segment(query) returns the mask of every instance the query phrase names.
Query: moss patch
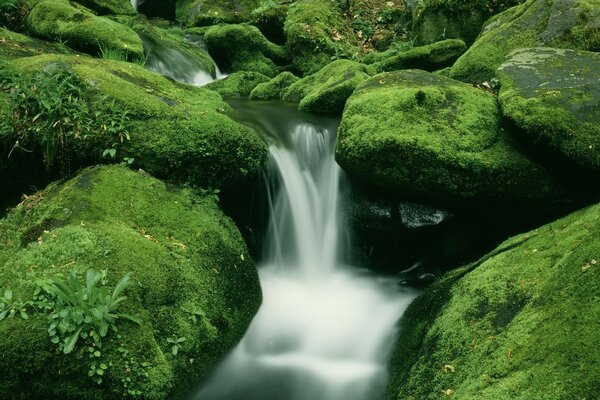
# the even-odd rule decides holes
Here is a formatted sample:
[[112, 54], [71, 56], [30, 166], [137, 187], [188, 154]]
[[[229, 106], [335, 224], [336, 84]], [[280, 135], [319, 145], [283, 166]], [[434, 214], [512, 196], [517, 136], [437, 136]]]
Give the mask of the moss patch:
[[[88, 269], [107, 270], [111, 285], [131, 270], [134, 283], [125, 293], [129, 298], [121, 305], [127, 313], [136, 315], [143, 321], [140, 326], [121, 320], [117, 322], [119, 333], [109, 332], [102, 345], [102, 361], [110, 365], [101, 385], [94, 384], [87, 375], [90, 359], [58, 353], [48, 337], [48, 318], [33, 312], [30, 319], [11, 318], [0, 322], [1, 367], [5, 372], [0, 380], [0, 393], [10, 398], [112, 399], [126, 395], [129, 390], [138, 390], [140, 399], [170, 399], [199, 380], [218, 359], [240, 339], [259, 305], [261, 297], [257, 274], [243, 241], [233, 222], [222, 214], [212, 196], [199, 197], [187, 190], [168, 188], [165, 184], [142, 173], [137, 173], [122, 167], [114, 166], [88, 169], [64, 184], [52, 186], [20, 205], [0, 223], [0, 287], [12, 289], [18, 298], [30, 298], [35, 280], [64, 275], [71, 271], [82, 273]], [[186, 338], [177, 357], [171, 354], [171, 344], [166, 340], [174, 336]]]
[[567, 196], [559, 184], [552, 179], [544, 168], [529, 161], [520, 151], [508, 134], [501, 129], [501, 117], [495, 97], [491, 94], [445, 77], [416, 70], [406, 70], [379, 74], [362, 83], [348, 100], [338, 133], [337, 161], [354, 178], [390, 193], [412, 196], [451, 205], [463, 206], [476, 203], [482, 207], [498, 207], [507, 209], [516, 206], [540, 210], [551, 208]]
[[95, 11], [100, 15], [114, 14], [119, 15], [135, 15], [136, 13], [129, 0], [78, 0], [77, 2]]
[[38, 39], [28, 37], [19, 33], [13, 32], [5, 28], [0, 28], [0, 42], [2, 43], [0, 47], [0, 59], [11, 60], [9, 59], [38, 55], [46, 53], [52, 53], [67, 54], [73, 52], [68, 47]]
[[252, 11], [261, 5], [261, 0], [181, 0], [177, 2], [176, 16], [178, 20], [186, 23], [189, 25], [203, 26], [212, 25], [220, 23], [237, 23], [249, 20]]
[[269, 77], [256, 72], [236, 72], [221, 80], [216, 81], [206, 85], [206, 88], [218, 92], [222, 97], [227, 99], [248, 98], [253, 89], [259, 84], [269, 82]]
[[600, 172], [600, 57], [598, 53], [548, 48], [535, 48], [515, 51], [500, 68], [501, 84], [500, 100], [504, 114], [518, 126], [532, 141], [545, 143], [559, 151], [576, 164]]
[[278, 75], [267, 82], [260, 83], [254, 88], [250, 94], [250, 99], [261, 100], [281, 99], [287, 91], [291, 85], [297, 82], [300, 79], [290, 72], [286, 71]]
[[437, 399], [449, 392], [455, 399], [594, 399], [600, 387], [597, 377], [600, 372], [600, 336], [597, 327], [600, 322], [600, 258], [600, 204], [577, 212], [546, 226], [510, 239], [477, 262], [449, 273], [413, 302], [402, 317], [400, 334], [391, 367], [391, 378], [386, 399]]
[[380, 72], [402, 69], [420, 69], [432, 71], [451, 66], [457, 58], [465, 52], [467, 48], [464, 42], [459, 39], [448, 39], [425, 46], [417, 47], [411, 49], [392, 56], [374, 64], [374, 67]]
[[64, 41], [71, 48], [95, 55], [99, 54], [101, 48], [121, 52], [131, 59], [142, 59], [144, 54], [142, 43], [133, 30], [112, 20], [94, 15], [92, 12], [82, 7], [73, 7], [67, 0], [44, 0], [35, 5], [32, 9], [27, 19], [27, 27], [33, 35], [46, 39]]

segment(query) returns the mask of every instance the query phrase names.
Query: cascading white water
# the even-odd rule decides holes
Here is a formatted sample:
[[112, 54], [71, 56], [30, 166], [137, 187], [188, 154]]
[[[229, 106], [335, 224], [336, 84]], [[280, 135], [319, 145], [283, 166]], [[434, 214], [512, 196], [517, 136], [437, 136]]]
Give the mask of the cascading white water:
[[295, 125], [287, 137], [282, 137], [270, 146], [271, 179], [270, 190], [271, 221], [265, 245], [265, 260], [259, 269], [264, 301], [244, 338], [208, 380], [194, 398], [200, 400], [369, 400], [381, 398], [387, 378], [386, 366], [393, 343], [396, 322], [415, 295], [413, 291], [399, 286], [395, 280], [344, 265], [340, 260], [345, 252], [343, 234], [346, 228], [340, 205], [340, 169], [334, 159], [335, 138], [332, 132], [307, 123]]

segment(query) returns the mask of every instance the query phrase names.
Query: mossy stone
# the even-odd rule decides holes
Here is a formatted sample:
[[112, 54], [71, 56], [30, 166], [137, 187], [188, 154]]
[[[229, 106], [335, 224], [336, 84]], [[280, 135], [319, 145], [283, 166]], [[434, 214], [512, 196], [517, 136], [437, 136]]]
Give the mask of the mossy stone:
[[285, 37], [284, 26], [289, 6], [286, 4], [280, 4], [277, 2], [267, 2], [252, 11], [250, 18], [250, 23], [259, 28], [262, 33], [271, 41], [277, 44], [284, 45], [286, 39]]
[[259, 100], [265, 100], [282, 99], [284, 95], [292, 84], [296, 83], [300, 79], [288, 71], [286, 71], [269, 80], [270, 81], [258, 84], [250, 93], [250, 99]]
[[176, 13], [177, 19], [191, 26], [205, 26], [223, 23], [238, 23], [250, 20], [251, 12], [262, 4], [260, 0], [179, 0], [177, 3]]
[[129, 0], [77, 0], [77, 2], [93, 10], [100, 15], [107, 15], [111, 14], [118, 15], [135, 15], [136, 11]]
[[[142, 172], [135, 172], [121, 166], [106, 166], [87, 169], [63, 184], [54, 184], [21, 204], [0, 222], [0, 287], [12, 289], [18, 299], [31, 299], [36, 280], [64, 276], [75, 270], [82, 280], [86, 269], [107, 270], [110, 285], [114, 285], [124, 274], [131, 272], [134, 284], [123, 293], [128, 297], [119, 310], [136, 316], [142, 321], [140, 326], [122, 319], [117, 320], [118, 333], [110, 331], [102, 341], [101, 362], [109, 365], [101, 385], [96, 384], [86, 375], [91, 361], [74, 353], [63, 355], [51, 342], [47, 332], [50, 321], [41, 313], [30, 312], [30, 319], [12, 318], [0, 321], [0, 366], [5, 373], [0, 378], [0, 392], [5, 398], [18, 399], [62, 398], [67, 399], [112, 399], [126, 395], [130, 389], [139, 391], [138, 399], [174, 399], [189, 389], [242, 337], [261, 301], [261, 294], [257, 273], [239, 232], [232, 221], [223, 214], [212, 196], [197, 196], [189, 190], [166, 185]], [[166, 339], [186, 337], [177, 356], [171, 353], [172, 344]]]
[[464, 207], [468, 205], [509, 210], [514, 206], [538, 211], [552, 209], [568, 197], [561, 185], [552, 178], [544, 168], [532, 162], [521, 152], [513, 139], [501, 127], [501, 117], [496, 99], [492, 94], [446, 77], [418, 70], [405, 70], [378, 74], [362, 83], [348, 100], [338, 132], [337, 161], [355, 179], [377, 189], [391, 194], [422, 199], [448, 206]]
[[303, 111], [330, 114], [340, 114], [343, 110], [347, 100], [359, 84], [376, 73], [372, 67], [360, 63], [348, 60], [337, 60], [330, 63], [317, 72], [302, 79], [291, 85], [283, 97], [285, 101], [299, 102], [299, 109]]
[[64, 41], [71, 48], [94, 55], [99, 55], [102, 49], [119, 51], [131, 59], [143, 59], [144, 54], [142, 42], [136, 33], [128, 27], [107, 18], [97, 16], [83, 7], [75, 7], [65, 0], [45, 0], [36, 4], [32, 9], [27, 19], [27, 27], [32, 34], [41, 38]]
[[213, 26], [207, 29], [204, 38], [209, 51], [221, 69], [228, 72], [247, 71], [258, 72], [273, 78], [278, 74], [278, 66], [287, 62], [285, 49], [271, 42], [254, 26], [247, 24], [226, 24]]
[[11, 31], [5, 28], [0, 27], [0, 40], [2, 44], [0, 47], [0, 59], [8, 60], [16, 58], [25, 57], [49, 53], [68, 54], [73, 52], [70, 48], [51, 42], [26, 36], [22, 34]]
[[223, 98], [230, 99], [248, 98], [253, 89], [259, 84], [269, 82], [270, 78], [262, 74], [255, 72], [247, 72], [237, 72], [232, 74], [221, 80], [210, 83], [204, 87], [208, 89], [218, 92]]
[[[200, 186], [218, 188], [233, 187], [255, 177], [267, 156], [267, 146], [258, 133], [234, 121], [224, 114], [231, 109], [215, 91], [178, 83], [146, 70], [139, 65], [111, 60], [101, 60], [80, 56], [66, 56], [45, 55], [14, 60], [13, 65], [25, 72], [44, 69], [49, 66], [58, 65], [69, 68], [86, 82], [100, 96], [108, 96], [129, 112], [128, 126], [131, 139], [118, 144], [117, 158], [135, 157], [135, 165], [159, 177]], [[79, 155], [98, 162], [103, 149], [112, 147], [117, 138], [106, 135], [94, 139], [95, 146], [82, 148], [87, 153]]]
[[507, 55], [516, 49], [534, 47], [551, 47], [595, 51], [600, 51], [600, 3], [596, 0], [529, 0], [524, 3], [495, 16], [487, 22], [475, 43], [456, 62], [451, 71], [451, 77], [467, 82], [478, 83], [489, 81], [497, 76], [497, 68], [504, 62]]
[[596, 300], [600, 295], [600, 205], [594, 205], [530, 232], [509, 239], [479, 261], [448, 273], [430, 287], [408, 307], [400, 323], [400, 332], [390, 368], [391, 378], [385, 399], [438, 399], [449, 393], [456, 400], [594, 399], [600, 389], [600, 383], [596, 377], [600, 374], [600, 304]]
[[333, 60], [340, 58], [349, 58], [353, 55], [359, 53], [360, 49], [354, 33], [343, 18], [338, 4], [333, 1], [309, 0], [299, 0], [292, 4], [289, 9], [284, 27], [289, 53], [295, 68], [304, 75], [314, 74]]
[[379, 72], [391, 71], [401, 69], [420, 69], [428, 71], [433, 71], [450, 66], [465, 52], [467, 48], [464, 42], [459, 39], [448, 39], [428, 45], [413, 48], [390, 57], [373, 65]]
[[600, 54], [592, 52], [547, 48], [534, 48], [514, 51], [499, 69], [501, 80], [501, 89], [499, 97], [504, 115], [516, 124], [533, 142], [547, 144], [576, 164], [600, 173]]

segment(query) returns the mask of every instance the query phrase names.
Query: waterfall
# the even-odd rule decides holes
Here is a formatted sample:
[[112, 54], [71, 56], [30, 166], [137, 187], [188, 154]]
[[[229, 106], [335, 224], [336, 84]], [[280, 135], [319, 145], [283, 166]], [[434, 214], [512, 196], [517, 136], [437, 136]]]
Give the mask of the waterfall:
[[265, 244], [264, 259], [258, 267], [264, 299], [261, 307], [243, 339], [192, 398], [198, 400], [371, 400], [381, 398], [387, 381], [387, 364], [394, 340], [396, 322], [415, 295], [413, 291], [399, 286], [396, 280], [345, 265], [341, 262], [345, 253], [345, 219], [340, 205], [343, 200], [341, 186], [345, 185], [342, 172], [334, 159], [335, 131], [306, 122], [279, 124], [273, 122], [277, 115], [269, 111], [266, 124], [273, 135], [273, 142], [270, 147], [270, 172], [268, 182], [270, 221]]

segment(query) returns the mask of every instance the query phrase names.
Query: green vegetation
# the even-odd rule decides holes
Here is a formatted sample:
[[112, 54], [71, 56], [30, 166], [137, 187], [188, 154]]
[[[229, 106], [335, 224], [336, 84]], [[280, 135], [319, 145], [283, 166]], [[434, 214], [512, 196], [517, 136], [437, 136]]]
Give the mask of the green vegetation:
[[[0, 292], [12, 299], [11, 310], [19, 299], [38, 301], [42, 294], [51, 306], [46, 312], [27, 312], [27, 320], [17, 314], [0, 322], [0, 367], [4, 372], [0, 378], [0, 394], [11, 399], [49, 398], [80, 399], [112, 399], [116, 398], [163, 399], [175, 398], [196, 382], [241, 338], [260, 303], [260, 290], [257, 274], [241, 236], [232, 221], [222, 213], [212, 195], [199, 196], [192, 191], [165, 184], [141, 172], [134, 172], [121, 165], [89, 168], [63, 184], [53, 184], [46, 190], [28, 198], [0, 222], [0, 287], [12, 289], [12, 293]], [[103, 280], [107, 277], [122, 277], [130, 272], [131, 276], [110, 287]], [[140, 324], [128, 322], [124, 315], [135, 316]], [[87, 275], [84, 284], [72, 274]], [[47, 292], [38, 290], [40, 281]], [[176, 343], [178, 355], [171, 354]], [[123, 300], [124, 286], [128, 300]], [[60, 342], [63, 351], [56, 351]]]
[[504, 399], [526, 400], [533, 399], [591, 399], [597, 396], [600, 384], [596, 378], [600, 372], [600, 356], [597, 344], [600, 304], [596, 301], [600, 292], [600, 204], [574, 213], [553, 223], [510, 239], [476, 262], [453, 271], [434, 284], [410, 305], [400, 323], [400, 333], [391, 366], [391, 379], [386, 399], [437, 399], [449, 395], [458, 400], [477, 399], [491, 400]]
[[93, 10], [100, 15], [114, 14], [123, 15], [135, 15], [136, 13], [131, 4], [129, 0], [78, 0], [78, 3]]
[[302, 79], [291, 85], [285, 94], [283, 99], [287, 101], [299, 102], [299, 109], [304, 111], [331, 114], [341, 114], [344, 108], [346, 101], [350, 96], [358, 85], [366, 79], [375, 74], [375, 70], [373, 68], [357, 62], [346, 60], [338, 60], [332, 62], [317, 72]]
[[533, 142], [545, 144], [564, 155], [575, 164], [600, 172], [600, 113], [593, 111], [600, 102], [600, 54], [590, 52], [548, 48], [522, 49], [514, 52], [499, 69], [501, 80], [500, 101], [504, 115], [516, 124]]
[[246, 71], [257, 72], [273, 78], [278, 72], [278, 66], [286, 63], [286, 54], [283, 48], [268, 41], [257, 27], [245, 24], [236, 25], [221, 25], [213, 26], [207, 29], [204, 38], [209, 51], [221, 69], [229, 72]]
[[191, 26], [206, 26], [221, 23], [237, 23], [249, 20], [252, 11], [261, 5], [261, 0], [181, 0], [177, 2], [176, 16], [178, 20], [186, 23]]
[[290, 72], [286, 71], [278, 75], [267, 82], [260, 83], [250, 92], [250, 99], [261, 100], [282, 99], [289, 87], [300, 79]]
[[528, 160], [508, 134], [501, 129], [501, 117], [495, 97], [491, 94], [445, 77], [416, 70], [406, 70], [379, 74], [362, 83], [348, 100], [338, 133], [337, 161], [352, 176], [390, 194], [397, 194], [462, 206], [477, 204], [481, 208], [492, 207], [503, 209], [517, 207], [538, 212], [553, 208], [568, 196], [558, 183], [541, 167]]
[[467, 48], [464, 42], [458, 39], [449, 39], [431, 44], [413, 48], [390, 56], [381, 61], [377, 62], [373, 66], [380, 72], [402, 69], [421, 69], [431, 71], [451, 66], [457, 58], [465, 52]]
[[257, 72], [237, 72], [228, 76], [224, 79], [213, 82], [205, 86], [208, 89], [218, 92], [222, 97], [227, 99], [248, 98], [253, 89], [258, 85], [269, 81], [269, 77]]

